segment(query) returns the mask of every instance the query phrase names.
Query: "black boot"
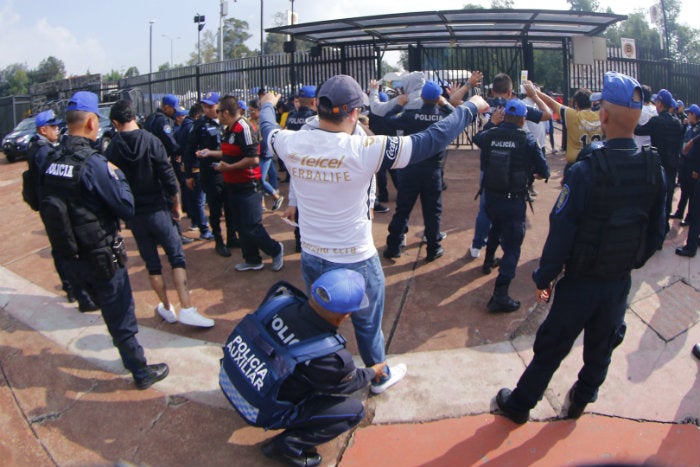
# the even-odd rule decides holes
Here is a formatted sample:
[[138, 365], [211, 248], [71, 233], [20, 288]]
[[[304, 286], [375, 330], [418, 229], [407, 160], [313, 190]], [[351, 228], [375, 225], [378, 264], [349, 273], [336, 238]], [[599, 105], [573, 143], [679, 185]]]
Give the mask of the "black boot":
[[498, 267], [500, 260], [492, 255], [489, 255], [488, 252], [487, 252], [482, 269], [483, 274], [487, 275], [491, 273], [492, 269]]
[[520, 308], [520, 302], [508, 296], [508, 285], [496, 285], [492, 296], [487, 305], [488, 310], [491, 312], [513, 312]]
[[214, 235], [215, 239], [215, 249], [216, 253], [223, 257], [230, 257], [231, 253], [227, 246], [224, 243], [222, 238], [220, 234], [216, 234]]

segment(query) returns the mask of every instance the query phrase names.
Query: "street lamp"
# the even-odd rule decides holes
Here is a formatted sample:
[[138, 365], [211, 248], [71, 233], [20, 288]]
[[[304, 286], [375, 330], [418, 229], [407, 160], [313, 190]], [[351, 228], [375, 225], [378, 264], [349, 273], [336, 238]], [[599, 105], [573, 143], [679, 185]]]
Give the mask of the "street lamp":
[[170, 37], [170, 36], [166, 34], [162, 34], [162, 36], [170, 41], [170, 66], [172, 69], [174, 65], [173, 58], [173, 44], [174, 40], [177, 40], [182, 38], [180, 36], [174, 37]]
[[153, 25], [156, 21], [154, 18], [149, 21], [149, 95], [150, 109], [153, 113], [153, 103], [152, 82], [152, 35]]
[[194, 17], [194, 18], [193, 22], [197, 24], [198, 32], [198, 57], [197, 64], [198, 66], [201, 62], [200, 42], [201, 34], [201, 30], [204, 28], [205, 24], [205, 17], [204, 15], [200, 15], [197, 13]]

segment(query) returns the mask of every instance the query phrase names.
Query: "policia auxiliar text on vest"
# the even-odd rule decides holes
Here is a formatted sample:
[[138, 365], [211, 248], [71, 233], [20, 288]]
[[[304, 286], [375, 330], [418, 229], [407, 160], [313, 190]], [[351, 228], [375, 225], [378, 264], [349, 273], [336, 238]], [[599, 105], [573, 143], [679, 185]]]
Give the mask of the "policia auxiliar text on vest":
[[337, 351], [343, 348], [346, 341], [339, 333], [328, 333], [300, 341], [293, 339], [288, 342], [278, 343], [265, 327], [274, 320], [277, 312], [292, 304], [306, 302], [306, 295], [291, 284], [282, 281], [273, 285], [260, 306], [255, 312], [244, 317], [228, 338], [223, 348], [224, 357], [221, 361], [219, 381], [223, 392], [242, 417], [251, 425], [268, 429], [277, 429], [296, 416], [294, 403], [278, 399], [278, 394], [285, 379], [293, 373], [296, 365]]
[[126, 251], [120, 236], [114, 233], [118, 230], [108, 218], [103, 218], [87, 209], [82, 198], [80, 187], [80, 176], [86, 160], [97, 152], [88, 148], [82, 148], [73, 154], [67, 154], [63, 151], [59, 152], [46, 168], [43, 175], [43, 193], [39, 209], [43, 221], [52, 247], [58, 255], [67, 258], [78, 258], [90, 262], [96, 279], [107, 280], [113, 277], [118, 267], [124, 267], [126, 263]]
[[[593, 169], [593, 184], [586, 207], [584, 221], [575, 238], [572, 255], [566, 266], [566, 275], [575, 279], [590, 280], [613, 280], [625, 278], [631, 270], [641, 267], [646, 260], [646, 241], [649, 222], [648, 212], [653, 204], [655, 191], [647, 188], [659, 184], [660, 158], [656, 150], [645, 146], [637, 156], [630, 158], [620, 158], [610, 157], [613, 150], [602, 148], [595, 148], [587, 158]], [[630, 200], [634, 200], [631, 206]]]

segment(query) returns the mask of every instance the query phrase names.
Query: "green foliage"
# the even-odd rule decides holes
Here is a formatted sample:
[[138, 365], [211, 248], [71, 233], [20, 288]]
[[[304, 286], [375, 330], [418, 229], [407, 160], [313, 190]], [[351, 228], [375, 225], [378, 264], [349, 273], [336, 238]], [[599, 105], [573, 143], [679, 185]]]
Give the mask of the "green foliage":
[[567, 0], [567, 3], [569, 3], [571, 12], [572, 11], [595, 12], [599, 11], [600, 6], [598, 0]]
[[124, 78], [123, 74], [120, 71], [113, 69], [108, 73], [104, 75], [103, 74], [103, 79], [107, 81], [114, 81]]
[[27, 94], [29, 90], [30, 80], [27, 65], [25, 64], [16, 63], [9, 65], [0, 71], [0, 96], [10, 96], [14, 95]]
[[158, 72], [170, 70], [171, 68], [171, 67], [169, 62], [165, 62], [158, 66], [157, 70]]
[[476, 4], [468, 3], [463, 6], [463, 9], [484, 9], [484, 7], [478, 4]]
[[564, 81], [563, 70], [563, 60], [562, 51], [558, 49], [536, 49], [534, 52], [534, 72], [532, 77], [535, 81], [544, 91], [553, 92], [562, 92], [561, 86]]
[[65, 78], [66, 72], [64, 63], [55, 57], [49, 56], [40, 62], [37, 68], [28, 72], [30, 80], [32, 84], [41, 83], [60, 80]]
[[514, 6], [514, 0], [491, 0], [491, 8], [494, 9], [512, 9]]
[[135, 77], [133, 76], [138, 76], [141, 74], [140, 73], [137, 67], [133, 66], [130, 66], [124, 73], [124, 78]]
[[[234, 18], [229, 18], [225, 20], [223, 30], [223, 57], [225, 60], [239, 58], [251, 55], [251, 51], [244, 43], [252, 36], [248, 32], [249, 27], [247, 22]], [[219, 60], [219, 38], [218, 29], [214, 32], [208, 29], [201, 34], [200, 45], [201, 63], [205, 63], [214, 62]], [[195, 43], [195, 50], [191, 53], [188, 62], [189, 65], [197, 64], [197, 46]]]
[[652, 29], [647, 21], [644, 13], [640, 12], [628, 15], [628, 19], [624, 21], [611, 26], [605, 31], [604, 36], [607, 40], [608, 47], [620, 47], [620, 38], [631, 38], [635, 39], [636, 46], [644, 48], [660, 48], [660, 40], [659, 33], [656, 29]]

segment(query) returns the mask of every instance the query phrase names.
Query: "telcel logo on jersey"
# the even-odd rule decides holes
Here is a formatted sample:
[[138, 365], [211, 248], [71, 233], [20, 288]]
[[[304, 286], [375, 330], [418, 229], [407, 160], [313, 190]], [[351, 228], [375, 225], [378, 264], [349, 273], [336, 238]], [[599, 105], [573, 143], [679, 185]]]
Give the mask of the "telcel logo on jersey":
[[307, 156], [303, 156], [300, 161], [300, 165], [308, 167], [337, 169], [341, 167], [345, 156], [340, 157], [340, 159], [332, 158], [333, 159], [318, 158]]
[[249, 346], [239, 334], [230, 343], [225, 346], [235, 364], [246, 377], [258, 392], [262, 391], [268, 371], [266, 364], [252, 352]]

